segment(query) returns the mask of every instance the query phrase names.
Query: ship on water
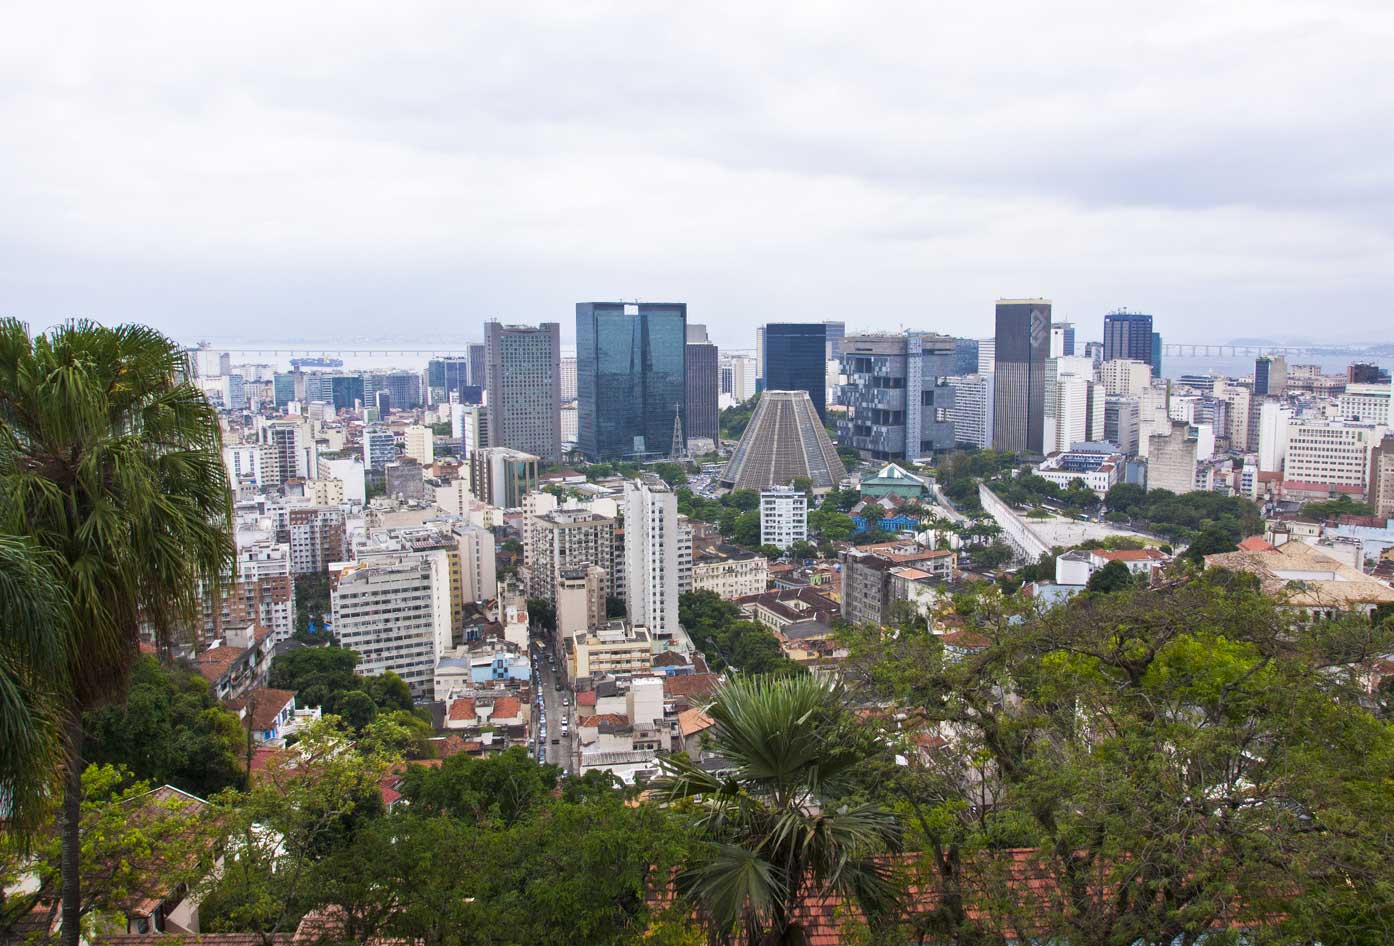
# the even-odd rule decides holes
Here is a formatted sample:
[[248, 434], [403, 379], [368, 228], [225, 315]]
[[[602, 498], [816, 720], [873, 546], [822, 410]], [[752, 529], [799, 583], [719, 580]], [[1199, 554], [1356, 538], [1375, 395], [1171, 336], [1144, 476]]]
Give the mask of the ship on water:
[[343, 366], [343, 360], [338, 358], [318, 357], [298, 357], [289, 359], [293, 369], [312, 368], [338, 368]]

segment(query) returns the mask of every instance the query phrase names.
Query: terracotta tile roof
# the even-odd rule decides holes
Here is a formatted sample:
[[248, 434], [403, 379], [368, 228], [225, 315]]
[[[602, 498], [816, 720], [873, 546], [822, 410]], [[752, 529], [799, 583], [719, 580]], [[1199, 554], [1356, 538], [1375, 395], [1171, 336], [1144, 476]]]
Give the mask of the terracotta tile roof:
[[489, 719], [512, 719], [521, 716], [522, 704], [518, 698], [510, 696], [503, 696], [495, 699]]
[[1276, 551], [1276, 547], [1260, 536], [1254, 536], [1245, 539], [1238, 543], [1238, 549], [1245, 552]]
[[653, 658], [652, 665], [656, 667], [665, 666], [685, 666], [689, 664], [688, 659], [684, 656], [676, 651], [664, 651]]
[[477, 719], [477, 715], [474, 700], [470, 698], [460, 698], [451, 703], [448, 713], [448, 719], [455, 721], [465, 721]]
[[681, 696], [700, 701], [709, 698], [715, 691], [719, 681], [718, 675], [710, 673], [703, 674], [695, 673], [688, 675], [665, 677], [663, 681], [664, 695], [669, 698]]
[[[264, 940], [260, 934], [252, 933], [154, 934], [122, 934], [96, 935], [92, 940], [93, 946], [263, 946]], [[271, 935], [271, 942], [277, 946], [293, 943], [293, 934], [281, 933]]]
[[684, 738], [709, 728], [714, 724], [714, 720], [699, 709], [693, 708], [679, 713], [678, 718], [680, 732]]
[[583, 706], [595, 706], [597, 701], [597, 694], [594, 690], [580, 691], [576, 695], [576, 703], [578, 707]]
[[270, 730], [285, 707], [295, 700], [295, 692], [270, 688], [257, 688], [242, 696], [226, 701], [229, 708], [240, 713], [250, 705], [252, 729], [258, 731]]
[[628, 723], [628, 717], [622, 714], [608, 713], [604, 714], [582, 716], [578, 718], [578, 727], [593, 728], [603, 723], [608, 723], [616, 725], [623, 725]]
[[198, 671], [209, 683], [215, 682], [222, 677], [245, 652], [245, 650], [228, 646], [223, 643], [197, 654], [195, 661]]

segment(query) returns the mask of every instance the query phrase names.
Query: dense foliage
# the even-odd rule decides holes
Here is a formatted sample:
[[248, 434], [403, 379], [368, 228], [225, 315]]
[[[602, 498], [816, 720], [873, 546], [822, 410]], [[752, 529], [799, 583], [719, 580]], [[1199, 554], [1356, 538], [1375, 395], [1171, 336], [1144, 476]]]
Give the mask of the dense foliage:
[[246, 735], [236, 715], [218, 704], [204, 678], [197, 673], [162, 667], [153, 656], [143, 656], [135, 663], [125, 701], [90, 712], [83, 718], [87, 736], [85, 755], [89, 762], [123, 765], [136, 779], [158, 785], [169, 784], [198, 796], [207, 796], [227, 788], [241, 786], [244, 780], [242, 757]]
[[762, 625], [743, 618], [738, 606], [710, 591], [702, 590], [683, 594], [680, 599], [680, 621], [693, 641], [702, 650], [712, 670], [737, 669], [748, 674], [801, 673], [803, 669], [784, 654], [775, 635]]
[[1374, 514], [1374, 510], [1369, 504], [1355, 501], [1345, 494], [1333, 499], [1324, 501], [1307, 503], [1301, 507], [1301, 513], [1304, 517], [1322, 521], [1333, 520], [1343, 515], [1362, 516], [1370, 516]]
[[350, 649], [334, 646], [299, 648], [277, 656], [272, 664], [269, 680], [270, 687], [296, 692], [298, 706], [320, 707], [325, 713], [349, 717], [356, 723], [365, 722], [379, 711], [412, 711], [413, 705], [409, 688], [399, 676], [390, 672], [376, 676], [359, 676], [354, 671], [360, 657]]
[[748, 401], [725, 408], [719, 413], [719, 433], [721, 438], [731, 440], [739, 440], [749, 423], [761, 395], [757, 394]]
[[1162, 535], [1179, 542], [1189, 542], [1209, 529], [1235, 543], [1248, 536], [1262, 533], [1263, 525], [1257, 506], [1245, 498], [1200, 491], [1177, 495], [1165, 489], [1147, 490], [1132, 484], [1120, 484], [1110, 489], [1105, 499], [1109, 521], [1125, 523]]

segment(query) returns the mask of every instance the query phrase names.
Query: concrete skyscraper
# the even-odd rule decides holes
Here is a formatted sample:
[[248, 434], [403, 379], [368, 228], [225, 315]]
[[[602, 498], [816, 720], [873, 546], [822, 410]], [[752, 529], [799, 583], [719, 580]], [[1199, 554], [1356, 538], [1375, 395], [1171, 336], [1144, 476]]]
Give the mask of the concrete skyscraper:
[[956, 443], [952, 417], [955, 390], [947, 381], [955, 370], [956, 342], [949, 336], [910, 332], [902, 334], [858, 334], [845, 337], [842, 364], [847, 381], [839, 388], [838, 402], [850, 410], [837, 417], [838, 437], [841, 446], [855, 448], [867, 459], [913, 461], [939, 450], [952, 450]]
[[652, 636], [675, 640], [679, 633], [678, 530], [676, 496], [668, 486], [655, 478], [629, 480], [625, 485], [624, 545], [626, 578], [625, 585], [628, 617], [633, 625], [649, 627]]
[[826, 373], [827, 325], [823, 323], [770, 323], [764, 326], [763, 339], [764, 366], [763, 371], [764, 389], [772, 391], [807, 391], [821, 423], [824, 419], [826, 406]]
[[578, 449], [590, 460], [643, 460], [667, 457], [672, 449], [675, 413], [682, 421], [683, 430], [688, 432], [686, 366], [686, 304], [680, 303], [587, 302], [576, 305], [578, 421]]
[[1049, 355], [1052, 303], [1043, 299], [1005, 300], [996, 303], [993, 445], [998, 449], [1017, 453], [1042, 454], [1043, 448], [1046, 361]]
[[687, 410], [685, 433], [687, 438], [709, 438], [715, 442], [718, 437], [718, 409], [719, 391], [718, 348], [709, 341], [705, 326], [688, 324], [686, 338], [686, 390]]
[[485, 369], [490, 445], [534, 454], [547, 462], [558, 462], [561, 456], [560, 395], [560, 346], [559, 323], [543, 323], [537, 326], [506, 325], [492, 321], [485, 323]]

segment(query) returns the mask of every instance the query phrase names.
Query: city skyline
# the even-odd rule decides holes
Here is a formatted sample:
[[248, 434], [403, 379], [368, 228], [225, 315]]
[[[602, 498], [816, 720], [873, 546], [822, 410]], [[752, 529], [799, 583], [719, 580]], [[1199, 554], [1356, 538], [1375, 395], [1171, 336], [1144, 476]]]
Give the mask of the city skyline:
[[[0, 107], [7, 138], [0, 188], [3, 310], [41, 329], [68, 316], [149, 323], [183, 340], [216, 334], [324, 336], [437, 336], [496, 317], [505, 322], [560, 321], [577, 298], [685, 299], [721, 348], [749, 322], [843, 320], [852, 309], [862, 330], [906, 328], [988, 338], [994, 297], [1051, 297], [1058, 318], [1086, 325], [1120, 304], [1155, 313], [1176, 341], [1310, 335], [1317, 324], [1334, 339], [1374, 341], [1394, 278], [1394, 239], [1384, 209], [1394, 194], [1380, 144], [1394, 106], [1381, 78], [1394, 13], [1384, 4], [1357, 1], [1337, 9], [1289, 3], [1254, 11], [1182, 3], [1160, 11], [1042, 9], [1018, 2], [944, 15], [908, 6], [882, 8], [871, 25], [860, 11], [804, 8], [769, 19], [741, 8], [631, 12], [523, 8], [482, 14], [426, 7], [337, 9], [329, 31], [314, 10], [276, 11], [274, 31], [253, 7], [197, 17], [190, 11], [25, 8], [10, 17]], [[876, 44], [845, 42], [869, 26]], [[626, 61], [622, 76], [592, 63]]]

